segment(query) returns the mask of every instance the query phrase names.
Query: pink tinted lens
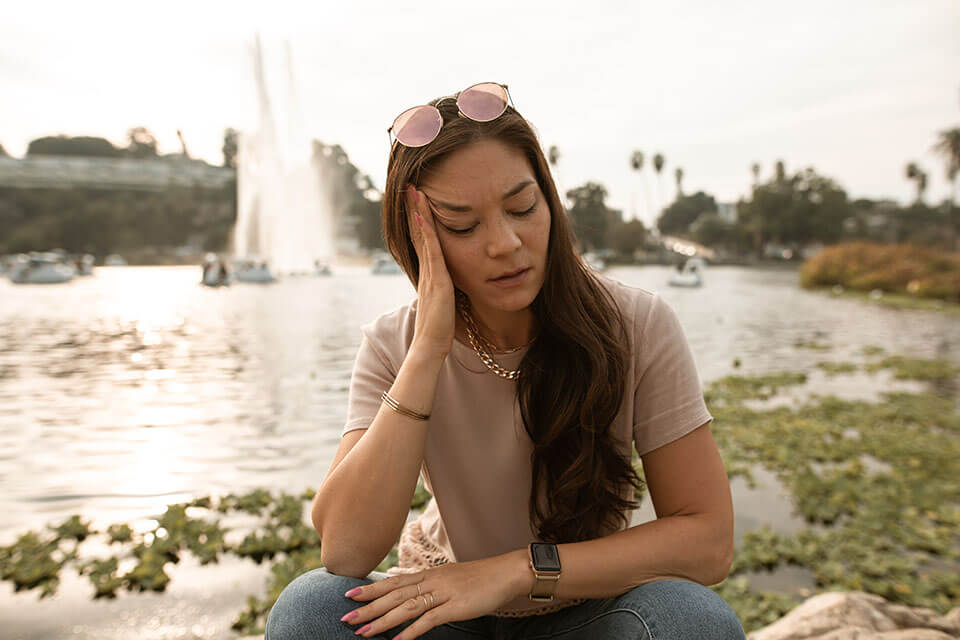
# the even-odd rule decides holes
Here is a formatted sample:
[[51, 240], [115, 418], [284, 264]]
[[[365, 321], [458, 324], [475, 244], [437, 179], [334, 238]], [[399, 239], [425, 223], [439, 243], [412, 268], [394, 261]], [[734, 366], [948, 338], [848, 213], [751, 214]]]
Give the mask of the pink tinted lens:
[[416, 147], [425, 145], [434, 139], [439, 132], [442, 125], [442, 118], [439, 111], [434, 107], [426, 105], [421, 105], [407, 110], [398, 116], [393, 124], [393, 131], [398, 140], [407, 146]]
[[501, 85], [494, 83], [481, 83], [468, 88], [460, 93], [457, 102], [459, 108], [462, 113], [474, 120], [486, 122], [497, 118], [504, 112], [507, 106], [507, 95], [505, 90]]

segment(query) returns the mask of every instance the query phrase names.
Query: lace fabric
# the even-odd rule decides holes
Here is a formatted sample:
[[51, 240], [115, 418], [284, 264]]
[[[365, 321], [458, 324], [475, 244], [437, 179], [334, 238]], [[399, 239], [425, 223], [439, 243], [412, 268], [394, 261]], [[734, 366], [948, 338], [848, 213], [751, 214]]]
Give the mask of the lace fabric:
[[[388, 569], [387, 573], [393, 575], [414, 573], [451, 562], [444, 551], [427, 539], [417, 519], [405, 525], [398, 544], [398, 554], [399, 566]], [[491, 614], [498, 617], [508, 617], [515, 618], [539, 615], [556, 611], [585, 602], [584, 598], [579, 598], [549, 603], [539, 607], [527, 609], [497, 609]]]

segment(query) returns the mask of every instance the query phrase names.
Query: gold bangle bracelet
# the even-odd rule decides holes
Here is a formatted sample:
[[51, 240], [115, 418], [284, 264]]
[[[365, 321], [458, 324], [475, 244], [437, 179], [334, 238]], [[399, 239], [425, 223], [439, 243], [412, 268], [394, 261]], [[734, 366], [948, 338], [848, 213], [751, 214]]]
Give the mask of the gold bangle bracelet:
[[430, 415], [417, 412], [401, 405], [386, 392], [381, 392], [381, 400], [387, 404], [390, 408], [399, 413], [416, 419], [425, 421], [429, 419]]

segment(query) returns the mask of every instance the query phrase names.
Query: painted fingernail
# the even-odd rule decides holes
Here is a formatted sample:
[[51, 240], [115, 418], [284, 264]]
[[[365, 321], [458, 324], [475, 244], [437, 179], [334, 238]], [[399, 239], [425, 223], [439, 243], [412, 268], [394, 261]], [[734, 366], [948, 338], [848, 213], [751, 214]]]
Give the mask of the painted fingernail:
[[366, 632], [371, 628], [371, 624], [367, 624], [362, 627], [355, 632], [355, 635], [361, 635]]
[[345, 597], [352, 597], [361, 593], [362, 589], [359, 587], [352, 589], [345, 593]]
[[394, 637], [393, 640], [403, 640], [402, 637], [402, 635], [398, 635]]
[[355, 610], [344, 615], [340, 620], [344, 622], [351, 620], [356, 617], [358, 616], [358, 612], [359, 611]]
[[419, 226], [423, 227], [423, 220], [419, 212], [415, 211], [416, 220], [417, 220]]

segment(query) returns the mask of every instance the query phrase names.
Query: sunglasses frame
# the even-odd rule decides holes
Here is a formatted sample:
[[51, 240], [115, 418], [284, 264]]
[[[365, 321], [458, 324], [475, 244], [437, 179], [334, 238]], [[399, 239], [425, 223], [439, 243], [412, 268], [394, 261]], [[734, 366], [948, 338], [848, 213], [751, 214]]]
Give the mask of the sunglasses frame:
[[[507, 95], [507, 101], [503, 111], [490, 121], [502, 116], [508, 106], [513, 107], [516, 111], [508, 85], [502, 83], [490, 81], [485, 81], [472, 84], [458, 93], [460, 95], [469, 90], [480, 85], [489, 84], [495, 84], [501, 87]], [[438, 105], [445, 100], [452, 99], [458, 100], [458, 94], [451, 94], [438, 99], [436, 105], [431, 105], [427, 104], [414, 106], [407, 109], [400, 113], [397, 117], [398, 118], [406, 112], [419, 107], [428, 107], [434, 109], [439, 114]], [[396, 143], [400, 143], [409, 148], [417, 148], [425, 146], [434, 140], [437, 136], [422, 145], [416, 146], [407, 145], [401, 141], [396, 136], [392, 134], [393, 123], [387, 130], [391, 151]], [[461, 111], [458, 103], [458, 116], [465, 117], [478, 122], [485, 122], [475, 120]], [[442, 127], [442, 116], [441, 114], [441, 129]]]

